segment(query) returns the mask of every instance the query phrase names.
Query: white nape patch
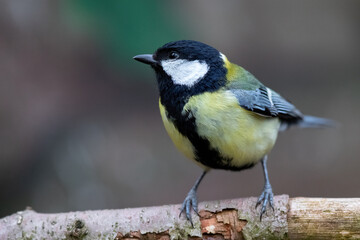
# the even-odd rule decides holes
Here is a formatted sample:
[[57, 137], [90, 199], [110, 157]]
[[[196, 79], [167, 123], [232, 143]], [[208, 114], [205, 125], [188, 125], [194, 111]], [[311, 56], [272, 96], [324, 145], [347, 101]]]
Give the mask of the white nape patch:
[[220, 51], [220, 56], [223, 60], [224, 62], [227, 61], [227, 57], [222, 53]]
[[271, 104], [271, 106], [274, 106], [272, 99], [272, 90], [268, 88], [266, 88], [267, 90], [268, 98]]
[[205, 62], [201, 62], [197, 60], [190, 61], [183, 59], [178, 59], [176, 60], [167, 60], [161, 61], [162, 68], [172, 79], [175, 84], [181, 85], [185, 85], [191, 87], [205, 76], [209, 69], [209, 66]]

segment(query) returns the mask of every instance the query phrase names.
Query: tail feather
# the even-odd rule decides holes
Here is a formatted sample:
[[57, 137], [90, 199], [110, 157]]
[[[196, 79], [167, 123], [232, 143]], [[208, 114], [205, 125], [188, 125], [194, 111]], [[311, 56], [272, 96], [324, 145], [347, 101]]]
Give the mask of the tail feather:
[[336, 127], [336, 125], [337, 125], [335, 121], [329, 119], [312, 116], [306, 115], [302, 117], [303, 118], [295, 122], [289, 122], [283, 121], [281, 124], [279, 131], [283, 131], [288, 129], [288, 128], [292, 126], [296, 126], [302, 128], [323, 128]]
[[336, 125], [336, 123], [332, 120], [324, 118], [317, 117], [313, 116], [305, 115], [302, 120], [298, 122], [297, 126], [301, 127], [302, 128], [322, 128], [335, 127]]

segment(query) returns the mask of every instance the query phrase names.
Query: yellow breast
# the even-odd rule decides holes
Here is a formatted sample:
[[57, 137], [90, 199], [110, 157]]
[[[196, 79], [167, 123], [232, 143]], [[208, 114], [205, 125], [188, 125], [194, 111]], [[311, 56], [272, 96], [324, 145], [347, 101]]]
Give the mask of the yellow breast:
[[216, 92], [203, 94], [191, 97], [185, 106], [183, 111], [191, 111], [196, 120], [197, 131], [199, 135], [209, 140], [211, 147], [218, 150], [222, 156], [233, 159], [231, 163], [234, 166], [241, 166], [259, 161], [264, 155], [268, 154], [273, 147], [276, 140], [280, 123], [277, 118], [270, 118], [264, 117], [244, 109], [240, 107], [236, 98], [230, 91], [222, 90]]

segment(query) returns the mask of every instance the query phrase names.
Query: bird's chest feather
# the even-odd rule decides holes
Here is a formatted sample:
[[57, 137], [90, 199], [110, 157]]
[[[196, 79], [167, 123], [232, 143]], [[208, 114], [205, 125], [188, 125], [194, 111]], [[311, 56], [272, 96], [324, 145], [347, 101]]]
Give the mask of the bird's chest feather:
[[[179, 150], [185, 154], [188, 158], [193, 159], [209, 167], [237, 170], [252, 165], [258, 161], [271, 150], [276, 140], [279, 126], [279, 122], [277, 118], [265, 118], [257, 115], [244, 109], [239, 106], [236, 97], [229, 92], [220, 90], [215, 92], [209, 92], [190, 97], [183, 109], [181, 115], [187, 117], [193, 125], [193, 129], [194, 133], [179, 133], [175, 124], [167, 117], [165, 108], [160, 106], [161, 113], [165, 127], [170, 136]], [[196, 136], [187, 136], [195, 133]]]

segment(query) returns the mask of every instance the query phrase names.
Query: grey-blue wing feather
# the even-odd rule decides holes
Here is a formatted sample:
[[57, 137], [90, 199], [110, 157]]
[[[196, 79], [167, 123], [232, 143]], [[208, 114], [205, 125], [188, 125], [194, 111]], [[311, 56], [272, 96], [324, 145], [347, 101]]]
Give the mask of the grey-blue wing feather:
[[240, 106], [246, 109], [265, 117], [277, 117], [281, 120], [285, 122], [296, 122], [302, 118], [301, 112], [292, 104], [283, 98], [277, 93], [266, 87], [262, 85], [258, 88], [254, 90], [233, 89], [229, 89], [237, 98]]
[[255, 90], [232, 89], [229, 90], [236, 96], [240, 106], [246, 109], [254, 112], [260, 115], [267, 117], [276, 117], [278, 116], [278, 112], [274, 105], [269, 101], [266, 91], [267, 90], [263, 88], [259, 88]]

